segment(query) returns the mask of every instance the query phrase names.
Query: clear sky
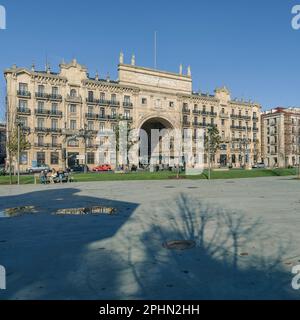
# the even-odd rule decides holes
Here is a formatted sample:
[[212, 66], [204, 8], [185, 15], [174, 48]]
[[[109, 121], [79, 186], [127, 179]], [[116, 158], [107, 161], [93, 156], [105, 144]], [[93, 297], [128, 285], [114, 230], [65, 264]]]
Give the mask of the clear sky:
[[[125, 55], [125, 61], [129, 63], [131, 54], [135, 52], [137, 65], [153, 67], [154, 61], [154, 30], [158, 31], [158, 69], [178, 72], [180, 62], [185, 66], [191, 64], [194, 89], [204, 92], [212, 92], [217, 87], [225, 85], [232, 91], [232, 97], [256, 100], [261, 103], [264, 109], [277, 106], [300, 106], [300, 31], [292, 30], [291, 23], [293, 5], [300, 4], [300, 0], [159, 0], [113, 0], [109, 1], [97, 0], [74, 1], [67, 0], [35, 1], [0, 0], [0, 4], [5, 6], [7, 13], [7, 30], [0, 30], [0, 67], [1, 71], [15, 63], [19, 66], [30, 67], [33, 61], [38, 69], [44, 69], [47, 56], [53, 70], [57, 72], [58, 64], [62, 59], [69, 60], [76, 57], [79, 62], [87, 66], [92, 77], [98, 69], [101, 77], [105, 77], [108, 72], [112, 78], [116, 80], [118, 57], [121, 49]], [[5, 80], [0, 76], [0, 119], [4, 109]]]

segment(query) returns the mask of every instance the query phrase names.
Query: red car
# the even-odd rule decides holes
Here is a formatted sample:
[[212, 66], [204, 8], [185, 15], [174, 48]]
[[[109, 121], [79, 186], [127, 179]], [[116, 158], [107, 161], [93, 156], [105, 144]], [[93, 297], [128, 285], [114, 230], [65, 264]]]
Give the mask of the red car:
[[110, 165], [100, 165], [98, 166], [94, 168], [93, 167], [93, 172], [105, 172], [112, 171], [112, 169]]

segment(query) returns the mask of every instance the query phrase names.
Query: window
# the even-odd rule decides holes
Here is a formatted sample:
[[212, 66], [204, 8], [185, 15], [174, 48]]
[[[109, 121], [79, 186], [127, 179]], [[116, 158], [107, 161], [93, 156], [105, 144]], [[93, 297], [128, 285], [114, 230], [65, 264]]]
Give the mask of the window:
[[76, 130], [77, 129], [77, 125], [76, 120], [70, 120], [70, 129], [72, 130]]
[[50, 156], [51, 160], [51, 165], [58, 165], [59, 163], [59, 153], [57, 152], [51, 152], [51, 158]]
[[57, 146], [58, 142], [58, 138], [55, 134], [53, 137], [52, 135], [52, 146], [55, 147]]
[[21, 152], [20, 155], [20, 164], [24, 165], [28, 164], [28, 153], [26, 152]]
[[28, 90], [28, 84], [24, 83], [19, 83], [19, 91], [22, 93], [26, 93]]
[[215, 107], [211, 106], [211, 113], [214, 113], [214, 108]]
[[106, 109], [102, 108], [100, 110], [100, 117], [103, 118], [105, 117], [105, 110]]
[[37, 152], [37, 164], [40, 166], [45, 165], [45, 152]]
[[124, 100], [125, 104], [130, 104], [130, 96], [124, 96]]
[[52, 94], [53, 96], [57, 96], [59, 92], [58, 89], [58, 87], [52, 87]]
[[223, 108], [222, 108], [221, 113], [224, 114], [225, 113], [225, 109]]
[[58, 120], [56, 119], [52, 119], [51, 122], [51, 128], [55, 130], [58, 129]]
[[112, 94], [111, 96], [111, 100], [113, 103], [117, 103], [115, 102], [117, 101], [116, 94]]
[[21, 125], [21, 126], [26, 127], [27, 127], [27, 122], [28, 124], [27, 119], [26, 117], [19, 117], [19, 121]]
[[92, 121], [88, 121], [88, 130], [94, 130], [94, 122]]
[[214, 118], [211, 118], [211, 125], [214, 126]]
[[44, 128], [44, 119], [42, 118], [38, 118], [37, 121], [38, 128]]
[[147, 103], [147, 98], [142, 98], [142, 105], [146, 105]]
[[225, 120], [223, 118], [221, 121], [222, 126], [226, 125], [225, 124]]
[[38, 112], [43, 112], [44, 108], [44, 102], [42, 101], [38, 101]]
[[104, 123], [100, 123], [99, 128], [100, 132], [104, 132], [105, 130], [105, 124]]
[[38, 93], [40, 94], [44, 94], [45, 89], [44, 85], [38, 85]]
[[203, 117], [203, 125], [206, 125], [206, 119], [207, 118]]
[[87, 164], [94, 164], [95, 162], [95, 156], [93, 152], [88, 152], [87, 155]]
[[111, 129], [114, 133], [116, 130], [116, 125], [115, 124], [111, 124]]
[[91, 101], [91, 103], [94, 99], [94, 92], [93, 91], [89, 91], [88, 94], [88, 101]]
[[204, 104], [203, 108], [203, 112], [206, 112], [206, 106]]
[[126, 110], [124, 114], [125, 119], [130, 119], [130, 111]]
[[71, 89], [70, 94], [71, 97], [77, 97], [77, 91], [75, 89]]
[[89, 115], [93, 114], [93, 106], [88, 106], [88, 113]]
[[169, 107], [173, 108], [174, 106], [174, 102], [172, 101], [169, 102]]
[[105, 101], [105, 93], [100, 93], [100, 101], [103, 102]]
[[28, 100], [19, 100], [19, 109], [23, 111], [25, 111], [25, 108], [26, 110], [28, 106], [27, 101]]
[[52, 103], [51, 108], [52, 113], [56, 114], [58, 111], [58, 104], [56, 103]]
[[76, 113], [76, 108], [77, 110], [76, 105], [72, 104], [71, 104], [70, 107], [70, 112], [72, 113]]
[[44, 136], [42, 135], [38, 135], [38, 146], [43, 146], [44, 144]]
[[112, 118], [116, 118], [116, 110], [114, 109], [112, 109], [111, 114]]

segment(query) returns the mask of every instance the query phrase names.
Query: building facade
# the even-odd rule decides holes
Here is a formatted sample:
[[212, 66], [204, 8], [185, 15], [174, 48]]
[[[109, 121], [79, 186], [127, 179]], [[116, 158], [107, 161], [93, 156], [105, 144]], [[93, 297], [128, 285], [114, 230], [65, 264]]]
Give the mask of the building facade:
[[299, 165], [300, 149], [300, 108], [276, 108], [262, 113], [262, 157], [265, 163], [269, 167], [282, 167], [295, 166]]
[[[200, 128], [206, 130], [210, 126], [216, 126], [222, 138], [221, 150], [218, 151], [213, 160], [213, 166], [225, 166], [240, 167], [246, 164], [253, 165], [261, 158], [260, 123], [261, 108], [259, 104], [231, 99], [230, 92], [224, 87], [216, 90], [213, 95], [193, 92], [191, 70], [189, 66], [185, 75], [181, 65], [178, 74], [136, 66], [134, 55], [130, 64], [124, 63], [124, 57], [121, 52], [118, 67], [118, 80], [100, 79], [98, 75], [90, 77], [86, 68], [74, 60], [70, 63], [61, 63], [59, 73], [51, 72], [49, 67], [44, 71], [36, 71], [34, 66], [30, 69], [14, 67], [4, 70], [7, 86], [7, 113], [8, 135], [14, 127], [17, 119], [22, 123], [23, 132], [32, 146], [21, 154], [21, 171], [31, 165], [44, 163], [56, 169], [74, 165], [77, 161], [82, 162], [86, 153], [88, 167], [97, 165], [97, 133], [110, 129], [115, 129], [120, 119], [129, 121], [132, 128], [149, 130], [153, 128], [195, 129]], [[203, 159], [207, 165], [207, 155]]]
[[2, 123], [0, 123], [0, 165], [1, 165], [5, 164], [6, 154], [6, 124]]

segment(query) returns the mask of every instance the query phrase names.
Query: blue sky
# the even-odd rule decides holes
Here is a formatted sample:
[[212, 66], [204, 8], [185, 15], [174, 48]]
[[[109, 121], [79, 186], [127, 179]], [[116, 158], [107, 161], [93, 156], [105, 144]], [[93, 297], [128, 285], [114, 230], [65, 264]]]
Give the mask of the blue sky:
[[[293, 30], [291, 26], [291, 10], [293, 5], [300, 4], [300, 0], [214, 0], [156, 1], [131, 0], [121, 1], [84, 0], [79, 2], [67, 0], [37, 1], [0, 0], [0, 5], [6, 6], [7, 16], [7, 30], [0, 30], [0, 67], [1, 71], [15, 63], [19, 66], [30, 67], [33, 61], [38, 69], [43, 69], [47, 56], [53, 70], [57, 70], [59, 62], [63, 59], [69, 60], [76, 56], [78, 61], [88, 67], [92, 76], [98, 68], [101, 77], [108, 73], [116, 79], [119, 50], [124, 50], [125, 61], [129, 62], [131, 54], [135, 52], [137, 65], [153, 67], [153, 46], [154, 30], [158, 31], [158, 69], [178, 72], [180, 62], [192, 67], [194, 90], [211, 93], [218, 86], [226, 85], [232, 91], [232, 97], [236, 97], [258, 101], [263, 105], [264, 109], [277, 106], [300, 106], [300, 31]], [[0, 109], [3, 113], [5, 81], [3, 76], [0, 76]]]

